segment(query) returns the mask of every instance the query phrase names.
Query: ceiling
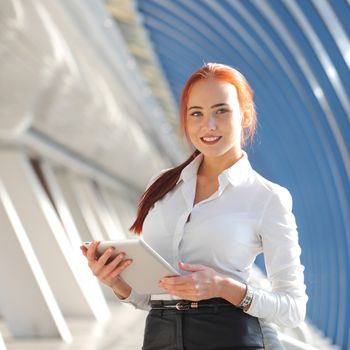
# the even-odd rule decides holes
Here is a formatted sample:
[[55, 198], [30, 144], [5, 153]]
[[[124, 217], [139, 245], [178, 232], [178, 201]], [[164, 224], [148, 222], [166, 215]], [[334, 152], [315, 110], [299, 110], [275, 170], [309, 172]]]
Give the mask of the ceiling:
[[[0, 3], [0, 145], [13, 146], [24, 145], [27, 152], [29, 148], [34, 157], [48, 159], [52, 162], [63, 163], [70, 159], [85, 173], [81, 164], [87, 165], [91, 171], [122, 184], [138, 196], [153, 175], [160, 170], [178, 162], [183, 154], [177, 135], [172, 133], [171, 118], [166, 117], [159, 102], [154, 97], [125, 41], [120, 29], [114, 22], [103, 3], [99, 1], [76, 1], [34, 0], [29, 2], [24, 0], [11, 0]], [[167, 105], [171, 106], [171, 98], [167, 98]]]

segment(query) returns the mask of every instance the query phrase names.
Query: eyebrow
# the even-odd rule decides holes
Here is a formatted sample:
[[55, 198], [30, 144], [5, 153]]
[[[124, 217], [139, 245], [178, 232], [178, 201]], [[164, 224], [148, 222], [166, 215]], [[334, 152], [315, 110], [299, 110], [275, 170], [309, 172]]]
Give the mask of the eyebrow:
[[[216, 104], [210, 107], [211, 108], [213, 108], [221, 106], [228, 106], [228, 104], [226, 103], [219, 103], [217, 104]], [[188, 111], [192, 109], [203, 109], [203, 107], [199, 106], [192, 106], [188, 108]]]

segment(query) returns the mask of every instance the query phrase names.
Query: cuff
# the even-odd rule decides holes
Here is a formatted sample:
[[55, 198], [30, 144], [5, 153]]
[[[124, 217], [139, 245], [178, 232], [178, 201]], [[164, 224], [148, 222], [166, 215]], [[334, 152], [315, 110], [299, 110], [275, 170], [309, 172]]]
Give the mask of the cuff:
[[130, 294], [127, 298], [123, 299], [121, 299], [117, 296], [120, 302], [128, 304], [130, 304], [136, 308], [137, 309], [148, 310], [146, 311], [150, 310], [150, 302], [149, 304], [150, 298], [150, 294], [140, 294], [133, 289], [132, 289]]

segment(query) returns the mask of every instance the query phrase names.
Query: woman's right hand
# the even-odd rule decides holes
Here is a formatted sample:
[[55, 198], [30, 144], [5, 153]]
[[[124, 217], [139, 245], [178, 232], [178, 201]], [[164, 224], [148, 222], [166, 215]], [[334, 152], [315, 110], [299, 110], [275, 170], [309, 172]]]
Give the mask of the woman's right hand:
[[124, 260], [125, 256], [125, 253], [119, 253], [112, 261], [108, 261], [113, 253], [114, 248], [110, 247], [98, 258], [96, 256], [97, 248], [100, 242], [94, 240], [91, 245], [87, 248], [83, 246], [80, 247], [84, 256], [87, 258], [88, 264], [93, 274], [103, 283], [108, 286], [112, 288], [115, 293], [119, 298], [124, 299], [128, 297], [131, 292], [131, 288], [120, 276], [121, 272], [125, 270], [133, 261], [129, 259]]

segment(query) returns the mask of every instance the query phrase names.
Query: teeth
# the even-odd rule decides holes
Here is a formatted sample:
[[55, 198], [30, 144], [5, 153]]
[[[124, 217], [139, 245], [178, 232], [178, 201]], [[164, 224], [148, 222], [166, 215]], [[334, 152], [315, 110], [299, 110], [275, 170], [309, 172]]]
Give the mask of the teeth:
[[204, 137], [202, 138], [205, 142], [206, 141], [210, 142], [218, 140], [220, 137]]

